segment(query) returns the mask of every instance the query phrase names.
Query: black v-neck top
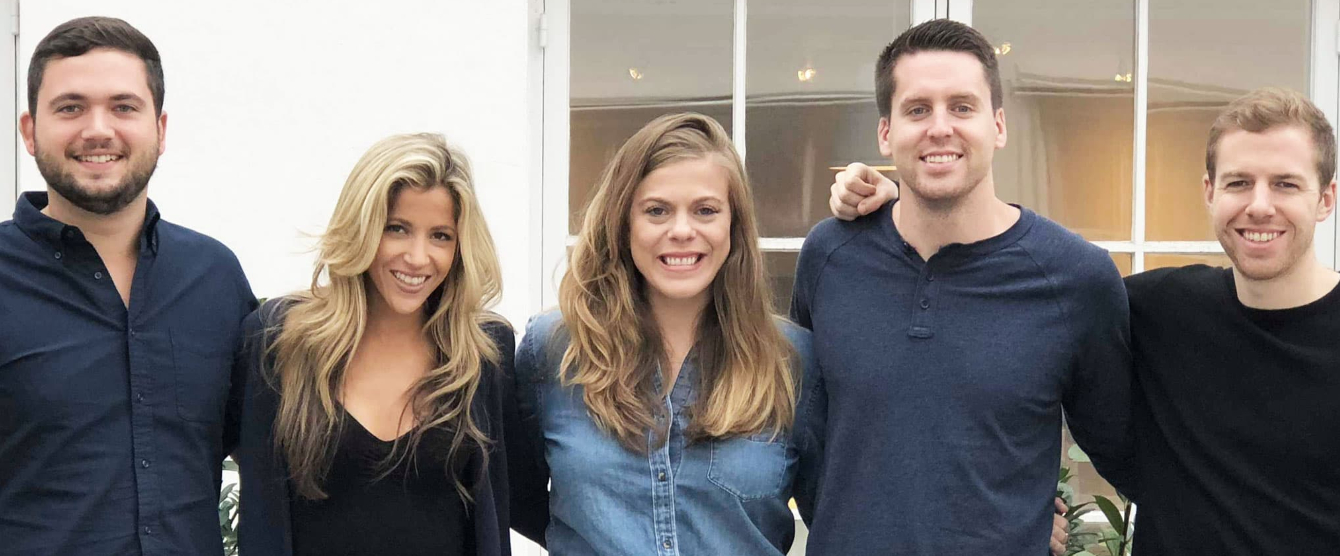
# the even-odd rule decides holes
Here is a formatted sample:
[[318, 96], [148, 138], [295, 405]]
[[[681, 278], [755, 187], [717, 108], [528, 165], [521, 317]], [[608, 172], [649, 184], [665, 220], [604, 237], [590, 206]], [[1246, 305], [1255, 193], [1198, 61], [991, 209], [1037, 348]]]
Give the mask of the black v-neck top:
[[[395, 442], [380, 440], [341, 407], [343, 422], [335, 455], [323, 488], [328, 496], [325, 500], [309, 500], [294, 495], [290, 508], [292, 525], [294, 556], [359, 556], [393, 554], [400, 556], [454, 556], [474, 553], [473, 525], [465, 504], [444, 464], [452, 438], [449, 430], [433, 429], [426, 432], [412, 457], [401, 457], [406, 447], [399, 447], [394, 467], [386, 459], [393, 449]], [[467, 462], [470, 442], [465, 442], [455, 459], [458, 479], [470, 484], [475, 472]]]

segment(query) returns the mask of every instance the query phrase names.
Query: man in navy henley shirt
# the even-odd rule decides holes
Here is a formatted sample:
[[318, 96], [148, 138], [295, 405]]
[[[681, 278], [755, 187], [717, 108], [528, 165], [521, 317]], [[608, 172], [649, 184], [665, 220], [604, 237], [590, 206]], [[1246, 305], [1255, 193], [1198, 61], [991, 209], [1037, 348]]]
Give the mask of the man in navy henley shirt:
[[976, 30], [951, 20], [933, 20], [904, 32], [881, 54], [876, 74], [880, 151], [894, 161], [903, 180], [902, 198], [851, 222], [827, 219], [810, 231], [799, 257], [791, 313], [797, 323], [812, 329], [821, 380], [807, 386], [821, 403], [802, 424], [822, 440], [823, 466], [816, 494], [798, 500], [812, 527], [806, 552], [812, 556], [878, 554], [937, 556], [948, 554], [1046, 554], [1050, 537], [1064, 410], [1071, 432], [1107, 479], [1124, 492], [1132, 492], [1129, 310], [1121, 277], [1106, 252], [1032, 211], [1002, 202], [995, 195], [991, 166], [994, 151], [1006, 145], [1006, 125], [996, 60], [990, 44]]

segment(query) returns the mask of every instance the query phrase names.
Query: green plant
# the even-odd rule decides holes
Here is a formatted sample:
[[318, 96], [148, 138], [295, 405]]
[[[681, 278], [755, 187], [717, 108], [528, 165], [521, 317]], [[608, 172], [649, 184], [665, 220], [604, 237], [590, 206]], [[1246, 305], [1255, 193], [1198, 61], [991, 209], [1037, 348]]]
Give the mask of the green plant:
[[[1069, 522], [1070, 542], [1067, 543], [1067, 556], [1094, 556], [1088, 549], [1097, 546], [1102, 546], [1110, 556], [1128, 556], [1131, 552], [1133, 533], [1133, 523], [1130, 517], [1134, 507], [1127, 498], [1118, 493], [1120, 506], [1109, 498], [1101, 495], [1095, 495], [1093, 501], [1076, 506], [1072, 504], [1074, 492], [1068, 481], [1072, 476], [1068, 467], [1062, 467], [1057, 489], [1057, 493], [1071, 510], [1065, 515]], [[1109, 522], [1096, 533], [1077, 533], [1077, 524], [1081, 515], [1092, 511], [1093, 507], [1098, 508]], [[1077, 463], [1088, 463], [1091, 459], [1077, 446], [1071, 446], [1067, 454], [1070, 460]], [[1071, 513], [1083, 509], [1072, 518]], [[1078, 548], [1076, 552], [1071, 552], [1072, 547]], [[1063, 490], [1069, 497], [1063, 495]]]
[[[223, 541], [225, 556], [237, 556], [238, 552], [237, 545], [238, 540], [237, 536], [239, 515], [239, 501], [240, 491], [236, 482], [222, 486], [218, 507], [219, 520]], [[224, 470], [237, 472], [238, 468], [236, 463], [230, 458], [224, 460]]]

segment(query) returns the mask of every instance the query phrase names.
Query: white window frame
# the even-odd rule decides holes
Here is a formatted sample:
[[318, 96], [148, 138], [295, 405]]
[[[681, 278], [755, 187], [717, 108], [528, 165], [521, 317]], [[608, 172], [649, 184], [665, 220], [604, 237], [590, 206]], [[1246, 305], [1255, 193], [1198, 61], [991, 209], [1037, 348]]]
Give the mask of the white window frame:
[[1, 0], [0, 5], [0, 21], [9, 22], [10, 37], [0, 38], [0, 72], [14, 77], [9, 87], [0, 87], [0, 106], [9, 106], [13, 108], [11, 123], [13, 133], [0, 135], [0, 153], [10, 153], [6, 156], [0, 156], [0, 183], [9, 182], [0, 186], [4, 192], [0, 197], [0, 221], [8, 220], [12, 215], [20, 188], [17, 175], [18, 160], [21, 155], [17, 120], [18, 116], [25, 108], [17, 105], [17, 88], [26, 81], [18, 73], [18, 65], [16, 61], [19, 0]]
[[[541, 299], [544, 308], [555, 305], [557, 284], [565, 267], [566, 249], [575, 239], [568, 234], [570, 130], [569, 126], [570, 0], [545, 0], [548, 42], [545, 50], [542, 185], [544, 204], [541, 254], [543, 271]], [[1145, 271], [1146, 255], [1153, 253], [1200, 254], [1223, 254], [1218, 241], [1150, 241], [1146, 239], [1146, 185], [1145, 181], [1149, 40], [1149, 0], [1136, 0], [1135, 120], [1131, 240], [1092, 242], [1110, 252], [1131, 254], [1133, 272]], [[1309, 76], [1309, 95], [1335, 127], [1340, 110], [1340, 0], [1312, 0], [1312, 51]], [[746, 40], [748, 0], [735, 0], [733, 89], [732, 93], [733, 137], [741, 156], [747, 158], [746, 141], [745, 81], [747, 62]], [[913, 0], [910, 4], [912, 26], [933, 18], [951, 18], [971, 25], [973, 0]], [[1340, 235], [1334, 215], [1316, 228], [1315, 250], [1322, 263], [1335, 269], [1340, 258]], [[765, 252], [799, 252], [804, 237], [762, 237], [759, 244]]]

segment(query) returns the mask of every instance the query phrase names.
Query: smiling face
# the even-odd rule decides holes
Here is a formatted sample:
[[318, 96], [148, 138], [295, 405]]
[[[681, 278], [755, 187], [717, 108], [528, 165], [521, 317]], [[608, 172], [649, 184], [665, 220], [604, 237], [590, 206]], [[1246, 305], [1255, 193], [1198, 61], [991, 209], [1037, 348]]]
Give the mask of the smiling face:
[[1318, 184], [1316, 151], [1309, 131], [1299, 125], [1275, 126], [1259, 133], [1237, 130], [1224, 133], [1218, 145], [1218, 159], [1215, 177], [1206, 176], [1203, 183], [1204, 192], [1217, 238], [1241, 275], [1251, 280], [1269, 280], [1290, 274], [1305, 259], [1313, 256], [1313, 238], [1316, 224], [1326, 219], [1334, 208], [1336, 191], [1334, 179], [1328, 184]]
[[20, 118], [20, 126], [27, 151], [35, 157], [39, 171], [53, 192], [83, 210], [102, 215], [115, 213], [142, 195], [164, 149], [166, 114], [156, 115], [144, 62], [134, 55], [118, 50], [101, 48], [79, 56], [54, 59], [47, 64], [38, 93], [37, 114], [24, 113]]
[[898, 84], [892, 97], [890, 118], [881, 118], [878, 128], [880, 153], [894, 161], [911, 194], [930, 202], [951, 202], [966, 196], [991, 178], [991, 165], [995, 150], [1006, 146], [1006, 130], [1003, 109], [992, 110], [990, 88], [981, 62], [973, 55], [965, 52], [928, 50], [901, 56], [894, 67], [894, 81]]
[[641, 181], [634, 193], [629, 215], [630, 249], [635, 266], [646, 282], [648, 301], [652, 304], [689, 301], [705, 306], [710, 296], [710, 287], [731, 249], [731, 213], [729, 201], [729, 174], [723, 166], [712, 158], [700, 158], [675, 162], [654, 170]]
[[457, 246], [457, 233], [454, 201], [446, 187], [437, 186], [424, 189], [406, 187], [393, 195], [388, 210], [387, 221], [373, 263], [364, 276], [374, 285], [369, 294], [369, 304], [374, 308], [390, 308], [395, 314], [408, 315], [422, 311], [429, 296], [443, 284], [456, 258]]

